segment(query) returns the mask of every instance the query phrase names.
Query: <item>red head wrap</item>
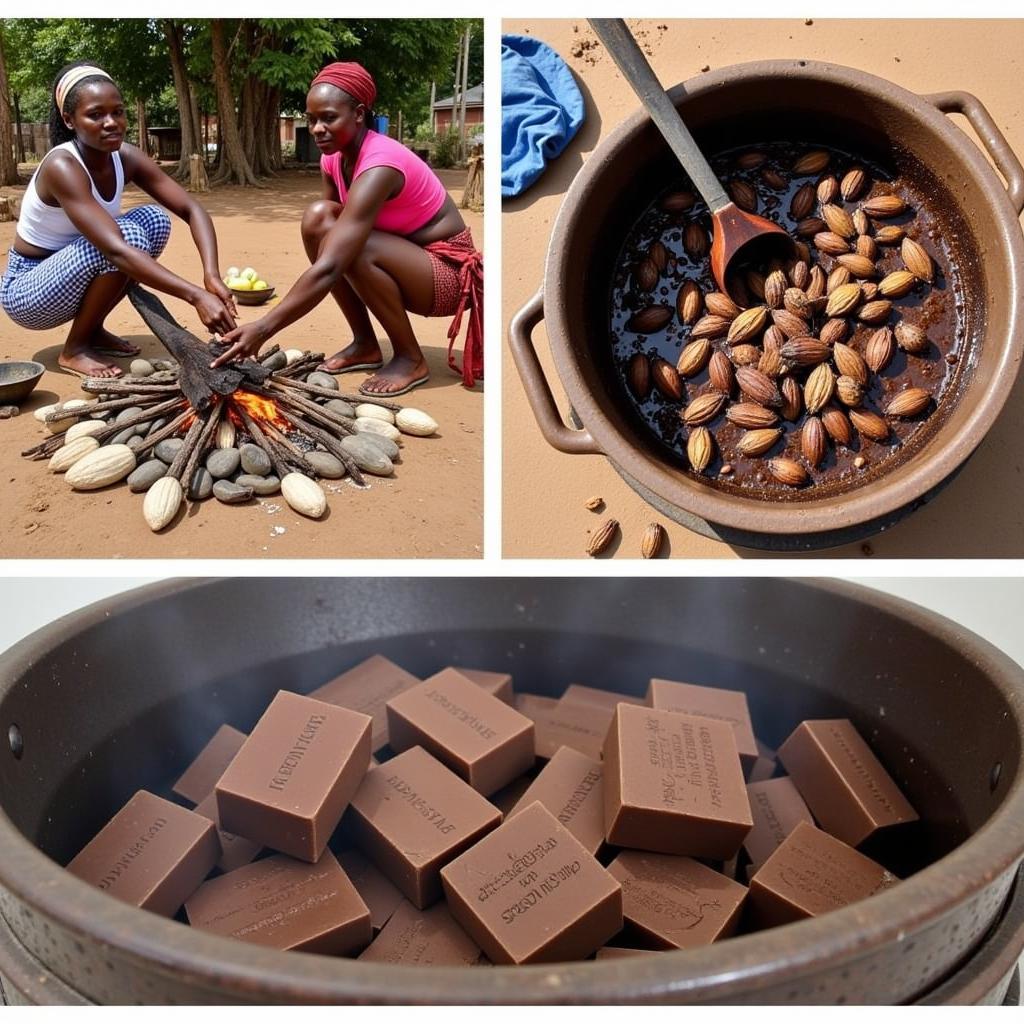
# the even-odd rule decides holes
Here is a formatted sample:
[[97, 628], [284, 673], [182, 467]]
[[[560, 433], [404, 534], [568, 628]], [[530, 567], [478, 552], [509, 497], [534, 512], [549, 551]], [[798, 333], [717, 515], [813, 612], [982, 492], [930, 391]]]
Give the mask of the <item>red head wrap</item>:
[[336, 62], [327, 66], [314, 78], [311, 87], [321, 84], [330, 84], [346, 92], [369, 110], [372, 110], [377, 91], [373, 78], [363, 66], [355, 62]]

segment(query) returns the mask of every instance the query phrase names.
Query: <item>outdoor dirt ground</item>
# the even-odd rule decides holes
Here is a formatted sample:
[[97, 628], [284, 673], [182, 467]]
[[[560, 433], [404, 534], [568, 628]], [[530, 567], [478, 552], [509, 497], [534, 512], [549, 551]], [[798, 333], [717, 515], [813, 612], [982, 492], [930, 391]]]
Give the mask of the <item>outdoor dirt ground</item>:
[[[958, 21], [924, 19], [909, 21], [792, 20], [680, 21], [662, 19], [630, 23], [638, 33], [654, 69], [667, 86], [716, 68], [760, 59], [805, 58], [838, 63], [876, 74], [920, 94], [963, 89], [979, 97], [1018, 156], [1024, 159], [1024, 20]], [[641, 535], [648, 522], [659, 521], [667, 528], [671, 557], [769, 557], [764, 553], [708, 539], [666, 520], [635, 494], [602, 456], [569, 456], [553, 450], [541, 437], [507, 348], [503, 364], [503, 552], [509, 557], [584, 557], [588, 534], [605, 515], [617, 518], [622, 526], [622, 540], [608, 557], [638, 558]], [[960, 473], [935, 499], [890, 529], [864, 542], [817, 553], [818, 557], [1020, 557], [1024, 549], [1024, 381], [1019, 380], [994, 428]], [[587, 117], [574, 141], [526, 194], [503, 204], [503, 326], [540, 287], [551, 228], [571, 180], [600, 143], [639, 103], [583, 19], [561, 21], [505, 20], [502, 32], [536, 36], [549, 44], [566, 60], [582, 89]], [[563, 414], [569, 407], [553, 365], [542, 324], [534, 334], [540, 359]], [[584, 509], [584, 501], [599, 494], [607, 504], [599, 516]], [[971, 135], [964, 119], [953, 120]], [[544, 502], [529, 499], [543, 493]]]
[[[431, 382], [398, 401], [427, 411], [440, 425], [439, 437], [405, 439], [402, 457], [393, 478], [370, 477], [369, 490], [358, 490], [345, 481], [325, 482], [330, 512], [317, 522], [294, 513], [279, 495], [231, 508], [212, 499], [193, 506], [163, 533], [153, 534], [142, 519], [142, 496], [131, 494], [123, 484], [92, 493], [72, 492], [61, 476], [47, 473], [46, 463], [21, 459], [20, 452], [47, 436], [31, 413], [38, 406], [82, 395], [77, 378], [58, 371], [56, 361], [68, 327], [42, 332], [24, 331], [0, 313], [0, 359], [36, 359], [48, 369], [19, 417], [0, 421], [0, 483], [4, 526], [0, 533], [0, 558], [377, 557], [477, 558], [482, 556], [483, 388], [467, 391], [446, 364], [448, 319], [413, 317], [413, 323], [431, 370]], [[262, 189], [222, 188], [200, 197], [215, 222], [222, 267], [251, 265], [282, 294], [308, 265], [298, 232], [302, 210], [319, 195], [319, 171], [287, 171]], [[333, 353], [349, 341], [345, 321], [331, 299], [274, 338], [281, 346]], [[176, 220], [163, 263], [188, 280], [200, 280], [200, 265], [186, 224]], [[107, 327], [139, 344], [147, 358], [166, 354], [126, 301], [107, 319]], [[192, 306], [163, 296], [180, 323], [205, 337]], [[465, 171], [440, 171], [440, 176], [456, 201], [461, 200]], [[478, 246], [483, 244], [483, 215], [462, 211]], [[353, 392], [369, 374], [355, 373], [338, 377], [342, 392]], [[0, 224], [0, 250], [5, 254], [14, 238], [15, 224]], [[126, 192], [126, 207], [148, 200], [134, 188]], [[259, 308], [239, 307], [242, 323], [259, 317]]]

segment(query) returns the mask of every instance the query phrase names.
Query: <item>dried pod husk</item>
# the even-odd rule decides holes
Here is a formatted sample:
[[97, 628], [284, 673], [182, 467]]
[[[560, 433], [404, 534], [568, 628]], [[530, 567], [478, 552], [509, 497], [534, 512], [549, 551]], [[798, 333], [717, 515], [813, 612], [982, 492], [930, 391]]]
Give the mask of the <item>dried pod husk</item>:
[[856, 283], [850, 283], [836, 287], [829, 295], [825, 311], [827, 318], [844, 317], [852, 313], [861, 302], [863, 293], [860, 285]]
[[313, 519], [320, 519], [327, 511], [327, 498], [319, 484], [300, 472], [289, 472], [281, 480], [281, 493], [288, 505], [296, 512]]
[[143, 502], [143, 517], [151, 530], [156, 533], [167, 526], [175, 517], [184, 499], [184, 492], [180, 481], [174, 477], [166, 476], [158, 480], [147, 490]]
[[744, 276], [744, 282], [749, 293], [755, 297], [760, 302], [764, 302], [764, 297], [765, 275], [755, 270], [748, 270]]
[[731, 348], [731, 355], [734, 366], [738, 366], [756, 365], [760, 359], [762, 353], [762, 349], [755, 345], [747, 343], [742, 343]]
[[734, 345], [749, 342], [758, 337], [764, 330], [768, 320], [768, 309], [764, 306], [755, 306], [742, 312], [732, 321], [727, 336], [727, 344]]
[[606, 551], [619, 533], [619, 524], [617, 520], [610, 518], [602, 522], [598, 528], [591, 534], [586, 550], [586, 554], [591, 557], [597, 557]]
[[837, 343], [845, 340], [848, 334], [848, 322], [843, 318], [835, 317], [825, 321], [819, 332], [819, 337], [821, 341], [833, 346]]
[[805, 468], [794, 460], [781, 456], [767, 460], [767, 467], [772, 476], [779, 482], [790, 487], [798, 487], [806, 484], [809, 478]]
[[827, 226], [821, 218], [815, 217], [808, 217], [799, 221], [796, 225], [794, 230], [798, 237], [804, 239], [812, 239], [817, 235], [823, 233], [827, 230]]
[[853, 425], [860, 434], [870, 440], [881, 443], [887, 440], [889, 436], [889, 427], [883, 418], [876, 413], [868, 410], [857, 408], [850, 408], [848, 415]]
[[740, 314], [741, 309], [729, 296], [719, 292], [712, 292], [705, 295], [704, 302], [708, 314], [730, 322]]
[[817, 264], [808, 271], [808, 281], [805, 287], [806, 294], [811, 300], [822, 298], [826, 295], [826, 275], [822, 268]]
[[862, 288], [862, 297], [865, 304], [873, 301], [878, 298], [878, 286], [876, 282], [866, 280], [861, 282]]
[[810, 280], [811, 271], [806, 261], [799, 259], [793, 262], [789, 272], [789, 279], [793, 287], [805, 290]]
[[742, 180], [737, 180], [730, 183], [728, 190], [731, 197], [736, 206], [748, 212], [756, 212], [758, 207], [757, 191], [747, 182]]
[[785, 342], [786, 338], [785, 334], [777, 325], [773, 323], [766, 330], [762, 339], [762, 346], [765, 351], [772, 349], [779, 350]]
[[700, 373], [708, 363], [712, 350], [710, 341], [706, 339], [696, 339], [684, 347], [677, 362], [676, 368], [679, 375], [685, 378], [693, 377]]
[[855, 228], [859, 236], [869, 235], [871, 230], [871, 226], [869, 218], [862, 209], [858, 209], [853, 212], [852, 217]]
[[829, 231], [845, 239], [854, 238], [857, 234], [851, 215], [842, 207], [831, 202], [826, 202], [821, 209], [821, 215], [828, 226]]
[[695, 281], [686, 281], [680, 289], [677, 298], [677, 311], [680, 321], [686, 325], [694, 324], [700, 316], [703, 306], [703, 296], [700, 288]]
[[821, 421], [824, 428], [833, 442], [847, 447], [853, 442], [853, 427], [848, 417], [842, 410], [835, 408], [827, 408], [821, 412]]
[[662, 549], [665, 536], [665, 529], [658, 523], [652, 523], [647, 526], [642, 536], [640, 548], [642, 557], [646, 559], [656, 558]]
[[825, 171], [830, 161], [830, 154], [823, 150], [814, 150], [803, 153], [793, 164], [793, 173], [797, 175], [817, 175]]
[[862, 404], [865, 391], [864, 385], [858, 380], [851, 376], [841, 375], [836, 379], [836, 394], [840, 402], [847, 407], [856, 407]]
[[812, 314], [812, 308], [809, 300], [806, 294], [801, 288], [788, 288], [784, 294], [783, 304], [786, 310], [794, 315], [806, 320], [810, 318]]
[[712, 388], [725, 395], [731, 395], [735, 381], [734, 369], [730, 360], [723, 352], [716, 351], [711, 355], [709, 363], [709, 379]]
[[820, 419], [815, 416], [810, 416], [805, 420], [801, 432], [801, 451], [804, 457], [812, 467], [818, 467], [824, 460], [827, 453], [827, 434]]
[[854, 201], [864, 192], [867, 181], [867, 177], [863, 169], [856, 167], [850, 169], [843, 177], [840, 183], [840, 193], [843, 199], [848, 202]]
[[783, 176], [776, 171], [770, 168], [763, 168], [761, 171], [761, 180], [770, 188], [777, 191], [783, 190], [788, 187], [788, 182]]
[[928, 407], [931, 401], [931, 395], [926, 389], [918, 387], [908, 387], [893, 397], [886, 407], [885, 411], [886, 415], [904, 418], [913, 418], [924, 412]]
[[739, 402], [731, 405], [726, 409], [726, 419], [735, 425], [747, 429], [760, 429], [774, 426], [778, 421], [778, 417], [774, 411], [752, 402]]
[[739, 168], [745, 170], [752, 170], [762, 166], [767, 159], [766, 154], [760, 151], [754, 151], [752, 150], [740, 155], [737, 159], [736, 163]]
[[651, 369], [648, 357], [642, 353], [636, 353], [631, 357], [628, 365], [627, 376], [630, 390], [637, 399], [643, 401], [649, 396], [651, 385]]
[[736, 443], [735, 449], [740, 454], [746, 457], [758, 457], [769, 451], [778, 441], [783, 436], [782, 428], [759, 428], [746, 431]]
[[800, 386], [793, 377], [785, 377], [780, 383], [780, 392], [782, 396], [782, 404], [780, 408], [780, 414], [786, 421], [795, 422], [802, 412], [803, 398]]
[[897, 270], [888, 274], [879, 282], [878, 289], [879, 294], [885, 298], [892, 299], [901, 298], [907, 295], [914, 288], [918, 281], [917, 277], [908, 270]]
[[897, 195], [879, 195], [865, 200], [862, 204], [862, 208], [868, 216], [875, 218], [885, 218], [898, 216], [907, 210], [906, 203]]
[[744, 395], [752, 401], [762, 406], [774, 408], [781, 406], [782, 400], [778, 388], [773, 380], [752, 366], [741, 366], [736, 372], [737, 383]]
[[848, 270], [855, 279], [869, 279], [877, 276], [877, 270], [873, 261], [866, 257], [856, 253], [847, 253], [836, 257], [836, 262]]
[[818, 413], [826, 406], [833, 396], [835, 388], [835, 377], [828, 364], [822, 363], [813, 369], [805, 382], [803, 395], [805, 408], [810, 415], [814, 415]]
[[830, 295], [834, 291], [838, 288], [851, 283], [853, 277], [846, 268], [835, 264], [829, 273], [827, 278], [826, 287], [826, 294]]
[[845, 239], [831, 231], [822, 231], [814, 235], [813, 240], [815, 247], [822, 253], [833, 256], [849, 253], [850, 245]]
[[75, 463], [100, 447], [100, 442], [94, 436], [80, 436], [67, 440], [65, 434], [65, 442], [50, 459], [47, 466], [48, 472], [55, 473], [64, 473]]
[[798, 189], [792, 198], [789, 212], [792, 219], [798, 222], [803, 220], [811, 214], [815, 204], [815, 187], [810, 184], [805, 184]]
[[865, 387], [869, 379], [869, 372], [867, 364], [861, 354], [851, 347], [841, 342], [837, 342], [833, 347], [833, 355], [836, 367], [840, 375], [851, 377]]
[[636, 286], [640, 291], [648, 292], [655, 288], [659, 279], [659, 273], [656, 266], [650, 259], [645, 257], [636, 264], [633, 274], [633, 279]]
[[794, 241], [794, 249], [797, 261], [810, 265], [811, 261], [811, 257], [810, 248], [806, 241], [798, 239]]
[[864, 361], [873, 372], [878, 373], [885, 369], [891, 361], [895, 353], [896, 348], [893, 331], [888, 327], [883, 327], [872, 334], [864, 348]]
[[905, 236], [901, 243], [901, 256], [907, 270], [918, 279], [926, 283], [932, 283], [934, 278], [934, 266], [930, 256], [921, 244]]
[[237, 434], [234, 423], [229, 419], [223, 417], [218, 424], [214, 437], [214, 448], [222, 450], [235, 447]]
[[785, 309], [771, 311], [771, 315], [775, 326], [788, 338], [803, 336], [807, 334], [808, 330], [807, 321]]
[[895, 225], [887, 225], [879, 228], [875, 233], [874, 237], [877, 243], [882, 246], [893, 246], [900, 244], [906, 233], [902, 227]]
[[912, 354], [921, 354], [928, 350], [930, 343], [925, 331], [918, 326], [901, 321], [895, 328], [894, 333], [898, 346], [903, 350]]
[[781, 270], [777, 269], [770, 272], [765, 280], [764, 295], [767, 306], [772, 309], [781, 307], [788, 282], [785, 273]]
[[662, 209], [666, 212], [673, 213], [683, 213], [688, 211], [695, 205], [696, 197], [694, 193], [687, 191], [675, 191], [663, 197], [660, 204]]
[[716, 391], [711, 390], [698, 396], [686, 407], [682, 414], [682, 419], [687, 426], [699, 426], [711, 422], [720, 414], [726, 403], [726, 396]]
[[652, 363], [651, 370], [652, 379], [655, 387], [662, 396], [670, 400], [680, 400], [683, 393], [683, 384], [678, 372], [670, 363], [661, 358], [655, 358]]
[[832, 175], [828, 175], [821, 179], [817, 186], [816, 194], [819, 204], [825, 205], [834, 204], [840, 196], [840, 185], [836, 178]]
[[780, 354], [784, 361], [794, 367], [809, 367], [818, 365], [831, 357], [832, 349], [827, 344], [811, 336], [792, 338], [782, 346]]
[[707, 255], [710, 245], [707, 231], [703, 226], [692, 221], [686, 227], [683, 237], [683, 245], [686, 252], [692, 259], [700, 259]]
[[757, 364], [757, 369], [766, 376], [771, 379], [775, 379], [782, 375], [786, 369], [781, 353], [778, 349], [771, 348], [769, 349], [764, 349]]
[[724, 337], [728, 334], [732, 320], [709, 313], [699, 319], [693, 326], [690, 333], [690, 339], [694, 340], [702, 338], [715, 339]]
[[706, 426], [698, 426], [690, 432], [687, 442], [687, 455], [691, 468], [698, 473], [704, 472], [713, 461], [715, 450], [715, 443], [712, 435]]
[[880, 299], [867, 301], [857, 313], [858, 319], [869, 325], [877, 325], [885, 323], [891, 314], [892, 310], [892, 302], [887, 299]]
[[672, 318], [673, 310], [667, 305], [655, 304], [644, 307], [632, 315], [626, 325], [626, 330], [633, 332], [646, 334], [655, 333], [663, 329]]
[[875, 241], [871, 236], [862, 234], [857, 237], [855, 244], [855, 252], [860, 255], [872, 261], [878, 260], [878, 247]]
[[668, 263], [668, 252], [664, 244], [659, 240], [655, 240], [649, 247], [647, 256], [658, 270], [659, 274], [664, 273]]

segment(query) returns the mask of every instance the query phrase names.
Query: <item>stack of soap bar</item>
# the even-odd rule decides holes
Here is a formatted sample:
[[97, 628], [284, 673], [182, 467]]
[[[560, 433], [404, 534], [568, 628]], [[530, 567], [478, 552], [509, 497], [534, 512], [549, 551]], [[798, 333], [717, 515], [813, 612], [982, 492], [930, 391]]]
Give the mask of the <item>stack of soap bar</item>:
[[793, 782], [788, 776], [747, 785], [747, 790], [753, 822], [753, 827], [744, 840], [744, 846], [752, 864], [756, 867], [764, 863], [800, 822], [814, 823], [807, 806]]
[[359, 956], [360, 960], [383, 963], [429, 966], [459, 966], [476, 964], [480, 957], [480, 949], [454, 920], [444, 904], [436, 904], [426, 910], [419, 910], [407, 901], [403, 901], [373, 943]]
[[218, 837], [220, 845], [220, 855], [216, 865], [222, 872], [227, 872], [252, 862], [263, 849], [262, 844], [220, 829], [217, 814], [215, 794], [211, 792], [206, 798], [196, 805], [195, 812], [212, 821], [218, 826]]
[[218, 819], [222, 829], [311, 863], [317, 862], [370, 764], [371, 717], [287, 691], [280, 690], [216, 785]]
[[457, 671], [483, 689], [492, 696], [511, 706], [514, 700], [513, 677], [507, 673], [461, 667], [452, 667], [451, 671]]
[[194, 804], [198, 804], [212, 794], [216, 783], [235, 756], [246, 739], [246, 734], [226, 724], [219, 727], [214, 735], [172, 787], [172, 791]]

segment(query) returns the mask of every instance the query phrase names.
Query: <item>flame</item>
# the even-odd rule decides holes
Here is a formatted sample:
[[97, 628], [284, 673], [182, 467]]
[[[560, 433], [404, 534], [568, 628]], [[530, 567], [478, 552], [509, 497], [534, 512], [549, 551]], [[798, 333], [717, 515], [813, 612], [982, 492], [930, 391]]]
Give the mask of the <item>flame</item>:
[[[231, 402], [236, 405], [241, 406], [250, 417], [258, 423], [263, 422], [269, 422], [282, 429], [288, 429], [291, 425], [280, 413], [276, 403], [271, 399], [263, 397], [240, 388], [231, 395]], [[240, 417], [232, 416], [238, 426], [242, 425]], [[229, 414], [234, 411], [229, 408]]]

